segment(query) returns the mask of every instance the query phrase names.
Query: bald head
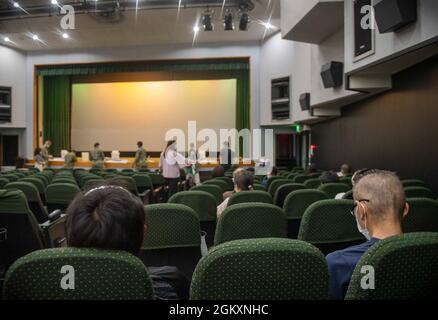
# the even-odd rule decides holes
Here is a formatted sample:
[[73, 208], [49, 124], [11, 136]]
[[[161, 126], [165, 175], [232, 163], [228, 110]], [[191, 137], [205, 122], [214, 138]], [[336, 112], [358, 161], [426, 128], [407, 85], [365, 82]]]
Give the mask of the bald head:
[[366, 204], [370, 214], [378, 221], [379, 220], [394, 219], [398, 221], [402, 220], [406, 202], [406, 198], [402, 183], [396, 174], [388, 171], [380, 171], [366, 175], [360, 179], [354, 187], [353, 191], [354, 199], [358, 201], [363, 200], [369, 200]]

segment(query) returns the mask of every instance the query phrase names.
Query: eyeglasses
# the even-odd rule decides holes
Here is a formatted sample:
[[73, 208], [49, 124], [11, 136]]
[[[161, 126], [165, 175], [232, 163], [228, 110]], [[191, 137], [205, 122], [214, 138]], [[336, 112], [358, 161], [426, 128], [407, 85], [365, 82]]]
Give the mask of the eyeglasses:
[[355, 210], [358, 204], [358, 202], [370, 202], [370, 200], [366, 199], [359, 199], [361, 200], [356, 200], [354, 205], [352, 209], [351, 208], [350, 212], [354, 217], [355, 215]]

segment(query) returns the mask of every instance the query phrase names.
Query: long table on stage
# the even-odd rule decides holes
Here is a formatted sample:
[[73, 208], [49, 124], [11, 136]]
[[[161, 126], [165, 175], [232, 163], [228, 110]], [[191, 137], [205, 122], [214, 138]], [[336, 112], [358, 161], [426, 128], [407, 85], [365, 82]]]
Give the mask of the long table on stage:
[[[120, 158], [119, 162], [110, 159], [106, 159], [104, 163], [106, 168], [123, 169], [133, 168], [133, 164], [134, 158]], [[49, 167], [58, 168], [62, 168], [65, 164], [63, 158], [53, 158], [49, 160]], [[210, 161], [210, 162], [205, 161], [200, 163], [201, 170], [210, 170], [219, 165], [217, 162]], [[75, 163], [75, 167], [80, 168], [91, 168], [93, 164], [89, 161], [83, 161], [82, 158], [77, 158], [77, 162]], [[150, 169], [158, 169], [159, 165], [159, 158], [149, 158], [147, 162], [147, 167]], [[34, 166], [35, 160], [29, 160], [26, 165], [30, 167]], [[238, 166], [253, 166], [253, 163], [245, 163], [241, 162]]]

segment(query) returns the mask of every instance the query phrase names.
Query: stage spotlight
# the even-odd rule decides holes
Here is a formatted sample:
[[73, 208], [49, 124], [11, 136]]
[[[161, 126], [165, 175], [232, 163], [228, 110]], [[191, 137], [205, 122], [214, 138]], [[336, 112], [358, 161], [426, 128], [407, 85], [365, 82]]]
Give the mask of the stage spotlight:
[[193, 29], [193, 31], [195, 34], [199, 32], [200, 30], [199, 26], [195, 25]]
[[211, 13], [206, 13], [202, 18], [202, 23], [204, 31], [213, 31], [214, 27], [212, 23], [212, 17]]
[[234, 26], [233, 17], [232, 13], [226, 13], [224, 17], [224, 30], [227, 31], [232, 31], [234, 30]]
[[18, 2], [14, 2], [13, 5], [15, 8], [19, 8], [20, 6]]
[[249, 20], [249, 15], [246, 13], [242, 13], [240, 18], [239, 29], [241, 31], [247, 31], [248, 29], [248, 25], [250, 21]]
[[39, 38], [38, 35], [34, 34], [32, 37], [32, 39], [36, 41], [40, 39]]

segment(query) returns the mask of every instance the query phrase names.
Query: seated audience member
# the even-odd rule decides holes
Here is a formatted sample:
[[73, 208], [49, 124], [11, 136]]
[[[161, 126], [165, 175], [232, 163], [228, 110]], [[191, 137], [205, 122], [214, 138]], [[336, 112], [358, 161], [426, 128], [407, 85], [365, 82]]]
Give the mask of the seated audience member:
[[75, 151], [70, 151], [70, 152], [66, 154], [64, 159], [65, 163], [65, 168], [68, 169], [73, 169], [77, 160], [77, 159]]
[[225, 175], [225, 170], [223, 166], [217, 166], [213, 168], [212, 175], [213, 178], [222, 177], [226, 176]]
[[335, 183], [339, 182], [339, 178], [338, 176], [335, 172], [331, 171], [325, 171], [327, 172], [323, 172], [319, 178], [322, 184], [331, 183]]
[[304, 174], [307, 174], [316, 173], [317, 171], [316, 165], [313, 163], [309, 165], [304, 172]]
[[37, 147], [34, 152], [35, 160], [35, 168], [36, 168], [41, 172], [43, 171], [46, 166], [46, 163], [43, 157], [42, 156], [41, 152], [41, 148]]
[[329, 295], [331, 299], [344, 299], [352, 274], [356, 265], [362, 256], [369, 248], [380, 240], [393, 236], [402, 234], [401, 224], [409, 209], [402, 184], [398, 177], [394, 173], [385, 171], [379, 171], [367, 175], [358, 180], [353, 190], [355, 203], [352, 213], [356, 218], [358, 230], [366, 237], [367, 241], [362, 244], [331, 253], [326, 258], [328, 264], [330, 280]]
[[278, 172], [278, 169], [276, 167], [272, 167], [272, 168], [264, 178], [261, 183], [265, 188], [267, 188], [268, 180], [272, 177], [277, 176]]
[[341, 171], [336, 174], [341, 178], [342, 177], [346, 177], [350, 172], [350, 168], [348, 164], [343, 164], [341, 167]]
[[240, 169], [235, 170], [233, 174], [234, 191], [227, 192], [223, 195], [225, 200], [217, 207], [217, 217], [219, 218], [223, 211], [227, 208], [228, 202], [232, 194], [243, 191], [249, 191], [253, 190], [253, 174], [250, 172], [242, 168], [238, 168]]
[[[140, 250], [147, 227], [145, 223], [145, 213], [143, 203], [123, 186], [123, 181], [117, 185], [100, 185], [79, 194], [70, 205], [67, 211], [67, 219], [66, 228], [68, 245], [72, 247], [93, 248], [126, 251], [137, 256]], [[149, 267], [148, 271], [153, 283], [154, 291], [157, 299], [187, 299], [190, 285], [189, 280], [184, 277], [176, 267]], [[111, 183], [117, 183], [114, 179]]]

